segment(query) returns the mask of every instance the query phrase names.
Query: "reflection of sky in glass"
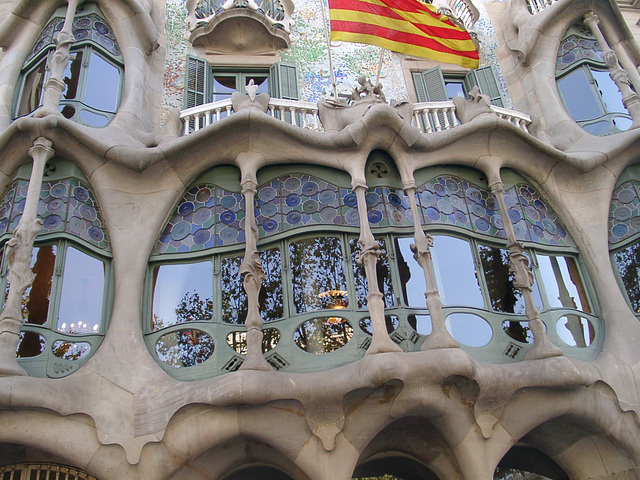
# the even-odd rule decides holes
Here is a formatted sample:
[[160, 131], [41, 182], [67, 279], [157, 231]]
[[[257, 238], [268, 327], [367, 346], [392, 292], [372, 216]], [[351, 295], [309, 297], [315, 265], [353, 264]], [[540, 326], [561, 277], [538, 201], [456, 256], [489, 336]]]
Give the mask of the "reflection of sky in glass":
[[477, 280], [475, 267], [469, 243], [459, 238], [444, 236], [435, 236], [432, 251], [433, 262], [438, 287], [443, 305], [455, 305], [479, 307], [483, 308], [484, 302]]
[[627, 111], [622, 102], [622, 96], [615, 82], [611, 79], [609, 71], [600, 71], [591, 69], [592, 74], [597, 83], [600, 92], [606, 106], [607, 111], [612, 112], [625, 112]]
[[104, 281], [105, 274], [103, 262], [73, 248], [68, 247], [66, 254], [58, 321], [58, 331], [90, 333], [98, 332], [100, 326], [103, 301]]
[[[539, 271], [542, 277], [550, 306], [557, 307], [576, 308], [580, 310], [587, 311], [582, 304], [578, 289], [572, 281], [567, 262], [574, 260], [563, 257], [554, 257], [557, 261], [560, 273], [560, 277], [556, 278], [553, 269], [551, 257], [548, 256], [538, 255]], [[559, 283], [563, 283], [568, 293], [568, 298], [565, 299], [565, 306], [561, 299], [560, 287]], [[580, 278], [576, 278], [576, 281], [580, 282]]]
[[[415, 241], [412, 237], [406, 238], [398, 238], [397, 243], [399, 256], [402, 257], [407, 264], [410, 272], [410, 277], [406, 282], [406, 301], [409, 306], [426, 308], [426, 301], [425, 297], [426, 287], [424, 273], [421, 267], [413, 257], [410, 246]], [[398, 261], [401, 263], [401, 257]]]
[[570, 346], [577, 346], [576, 340], [566, 324], [570, 321], [579, 321], [582, 334], [581, 336], [585, 346], [589, 347], [592, 341], [590, 330], [590, 325], [587, 319], [576, 315], [564, 316], [559, 319], [556, 324], [556, 331], [561, 340]]
[[197, 293], [202, 301], [212, 298], [212, 265], [210, 261], [199, 262], [201, 263], [169, 265], [163, 265], [159, 267], [153, 295], [153, 315], [158, 317], [162, 326], [174, 325], [178, 322], [176, 311], [180, 302], [187, 293]]
[[119, 69], [102, 58], [93, 51], [90, 58], [90, 62], [84, 97], [84, 102], [88, 105], [98, 109], [115, 113], [117, 104], [120, 79], [120, 73]]
[[579, 69], [569, 75], [558, 81], [558, 86], [564, 98], [568, 110], [571, 116], [575, 120], [587, 120], [595, 118], [601, 115], [601, 112], [588, 79], [586, 73], [583, 69]]
[[483, 319], [477, 315], [462, 313], [455, 313], [448, 316], [445, 321], [446, 328], [455, 340], [464, 345], [474, 347], [481, 347], [487, 344], [491, 340], [492, 334], [491, 326]]

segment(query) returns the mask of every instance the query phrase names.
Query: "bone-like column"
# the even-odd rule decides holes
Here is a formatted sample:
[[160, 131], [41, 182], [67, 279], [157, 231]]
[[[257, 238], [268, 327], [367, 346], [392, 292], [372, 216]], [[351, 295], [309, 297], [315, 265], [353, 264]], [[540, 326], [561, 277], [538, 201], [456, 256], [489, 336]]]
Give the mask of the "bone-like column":
[[0, 376], [23, 375], [28, 375], [18, 364], [16, 360], [16, 351], [23, 322], [22, 313], [22, 303], [23, 295], [27, 288], [32, 285], [35, 277], [30, 267], [34, 241], [42, 225], [42, 221], [37, 218], [37, 209], [40, 195], [45, 164], [54, 154], [51, 142], [41, 136], [34, 143], [28, 154], [33, 158], [32, 170], [22, 216], [12, 237], [7, 243], [5, 249], [5, 257], [9, 271], [8, 279], [10, 286], [4, 308], [0, 317]]
[[381, 255], [380, 246], [372, 234], [368, 220], [365, 195], [367, 188], [363, 182], [354, 182], [352, 191], [356, 194], [360, 225], [360, 236], [358, 242], [361, 249], [357, 256], [357, 263], [364, 267], [368, 289], [367, 306], [370, 316], [373, 329], [372, 342], [365, 354], [372, 354], [386, 352], [401, 352], [402, 350], [397, 344], [392, 341], [387, 332], [384, 311], [383, 295], [379, 290], [376, 267]]
[[404, 189], [407, 195], [414, 223], [414, 238], [415, 244], [411, 244], [411, 249], [417, 262], [423, 269], [426, 287], [425, 297], [432, 325], [432, 331], [422, 344], [421, 350], [441, 348], [459, 348], [459, 344], [449, 333], [446, 329], [441, 300], [433, 270], [431, 251], [433, 244], [433, 237], [425, 233], [422, 229], [416, 201], [416, 186], [412, 183], [405, 183]]

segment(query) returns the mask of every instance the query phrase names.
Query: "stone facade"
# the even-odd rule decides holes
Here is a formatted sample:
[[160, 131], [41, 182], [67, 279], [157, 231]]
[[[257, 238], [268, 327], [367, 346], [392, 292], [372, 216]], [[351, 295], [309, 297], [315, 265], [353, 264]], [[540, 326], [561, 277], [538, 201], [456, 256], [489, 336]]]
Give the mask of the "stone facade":
[[[385, 52], [380, 87], [374, 81], [379, 51], [371, 46], [335, 45], [334, 66], [339, 97], [334, 99], [320, 9], [326, 3], [313, 1], [272, 3], [161, 0], [0, 0], [0, 237], [3, 259], [0, 284], [7, 292], [0, 321], [0, 479], [29, 478], [27, 469], [65, 478], [130, 479], [245, 479], [343, 480], [366, 477], [472, 480], [519, 478], [513, 469], [556, 480], [640, 479], [640, 327], [634, 273], [640, 228], [640, 146], [638, 12], [635, 2], [575, 0], [465, 0], [479, 41], [481, 64], [496, 76], [492, 94], [480, 80], [472, 90], [466, 69], [441, 64], [445, 80], [464, 86], [467, 97], [425, 102], [413, 81], [437, 63]], [[603, 111], [593, 118], [575, 114], [571, 94], [587, 103], [579, 84], [564, 90], [564, 61], [571, 71], [584, 71]], [[257, 84], [281, 64], [298, 65], [298, 98], [266, 92]], [[192, 302], [162, 307], [186, 268], [204, 268], [204, 278], [188, 270], [194, 284], [179, 293]], [[216, 88], [231, 78], [240, 91], [218, 99]], [[202, 91], [210, 96], [186, 111], [184, 98]], [[210, 91], [200, 90], [188, 68], [201, 69]], [[613, 108], [604, 82], [610, 82], [623, 111]], [[90, 302], [97, 303], [98, 319], [81, 316]], [[41, 322], [34, 314], [46, 299]], [[112, 107], [108, 78], [114, 78]]]

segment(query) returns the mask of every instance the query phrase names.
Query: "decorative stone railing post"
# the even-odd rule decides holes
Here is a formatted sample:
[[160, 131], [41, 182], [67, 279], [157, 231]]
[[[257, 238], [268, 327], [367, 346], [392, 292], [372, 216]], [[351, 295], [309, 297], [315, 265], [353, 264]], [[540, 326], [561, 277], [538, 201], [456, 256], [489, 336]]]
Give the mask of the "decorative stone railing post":
[[[247, 351], [245, 360], [239, 369], [246, 370], [272, 370], [263, 356], [262, 351], [263, 334], [262, 329], [263, 322], [261, 316], [259, 306], [259, 293], [265, 276], [257, 248], [257, 243], [259, 232], [255, 218], [255, 197], [257, 193], [257, 181], [254, 174], [248, 175], [243, 171], [243, 177], [241, 185], [245, 203], [245, 233], [246, 243], [244, 259], [240, 267], [240, 274], [243, 278], [243, 284], [247, 297], [248, 305], [245, 323], [247, 331], [246, 337]], [[245, 157], [246, 161], [251, 162], [251, 158]]]
[[367, 306], [371, 319], [373, 330], [372, 340], [366, 354], [372, 354], [386, 352], [402, 352], [401, 348], [391, 340], [386, 328], [383, 295], [379, 290], [376, 267], [381, 255], [380, 245], [375, 239], [371, 231], [368, 219], [365, 195], [367, 188], [365, 183], [360, 181], [354, 181], [352, 191], [356, 194], [360, 225], [360, 236], [358, 242], [360, 247], [360, 251], [357, 256], [357, 264], [364, 267], [368, 289]]
[[425, 277], [426, 290], [425, 297], [432, 325], [432, 331], [422, 344], [421, 350], [425, 350], [441, 348], [459, 348], [459, 344], [447, 331], [437, 284], [434, 276], [431, 252], [430, 250], [433, 245], [433, 237], [425, 233], [422, 229], [416, 201], [416, 188], [414, 183], [409, 184], [405, 182], [404, 189], [408, 197], [414, 225], [414, 237], [415, 243], [411, 247], [414, 257], [423, 270]]
[[81, 0], [68, 0], [68, 5], [64, 24], [62, 29], [55, 40], [56, 48], [49, 61], [48, 66], [51, 72], [51, 75], [44, 85], [43, 106], [42, 110], [35, 116], [43, 116], [52, 113], [59, 113], [58, 109], [62, 95], [66, 87], [64, 80], [64, 73], [69, 63], [70, 56], [69, 53], [71, 46], [75, 41], [72, 31], [75, 14], [77, 7]]
[[42, 221], [37, 218], [37, 210], [45, 164], [53, 156], [52, 143], [41, 136], [35, 142], [29, 153], [33, 160], [33, 165], [23, 212], [22, 216], [12, 237], [6, 244], [5, 255], [9, 271], [8, 280], [10, 285], [4, 308], [0, 317], [0, 376], [23, 375], [28, 375], [18, 364], [16, 360], [16, 351], [23, 322], [22, 313], [22, 301], [24, 293], [28, 287], [32, 285], [35, 276], [30, 267], [34, 241], [42, 225]]
[[534, 339], [534, 345], [524, 356], [525, 360], [539, 359], [562, 355], [562, 350], [551, 343], [546, 334], [544, 325], [540, 318], [540, 313], [533, 299], [532, 288], [534, 281], [534, 277], [529, 265], [529, 261], [523, 252], [523, 246], [516, 238], [514, 227], [508, 214], [508, 210], [504, 198], [504, 186], [500, 177], [499, 168], [492, 168], [488, 174], [491, 191], [498, 203], [504, 229], [508, 242], [507, 247], [510, 258], [510, 268], [514, 274], [515, 278], [513, 285], [522, 292], [525, 303], [525, 311]]
[[621, 67], [618, 58], [607, 42], [599, 27], [599, 18], [592, 10], [584, 16], [584, 22], [589, 28], [599, 43], [602, 49], [604, 61], [609, 69], [611, 77], [622, 94], [622, 100], [633, 120], [632, 128], [636, 128], [640, 126], [640, 99], [637, 93], [631, 88], [629, 78], [626, 71]]

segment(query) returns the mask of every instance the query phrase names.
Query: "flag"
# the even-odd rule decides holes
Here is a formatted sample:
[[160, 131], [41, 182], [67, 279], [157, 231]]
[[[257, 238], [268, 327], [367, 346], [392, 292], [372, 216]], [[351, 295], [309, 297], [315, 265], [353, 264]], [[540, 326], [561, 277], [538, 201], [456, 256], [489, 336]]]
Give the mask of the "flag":
[[389, 50], [414, 56], [427, 58], [441, 62], [455, 64], [474, 69], [478, 67], [479, 59], [478, 52], [468, 32], [455, 24], [445, 15], [439, 14], [434, 6], [417, 0], [328, 0], [329, 4], [331, 32], [331, 41], [345, 41], [375, 45]]

